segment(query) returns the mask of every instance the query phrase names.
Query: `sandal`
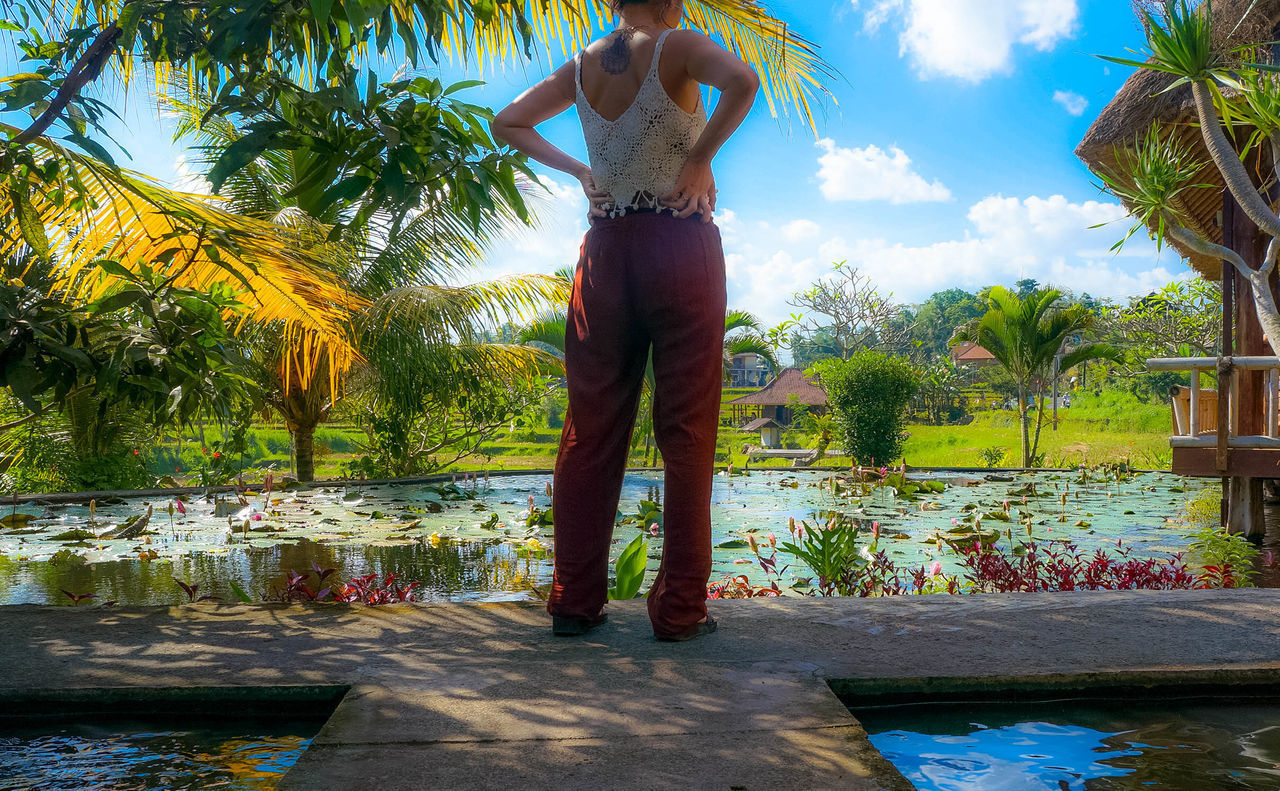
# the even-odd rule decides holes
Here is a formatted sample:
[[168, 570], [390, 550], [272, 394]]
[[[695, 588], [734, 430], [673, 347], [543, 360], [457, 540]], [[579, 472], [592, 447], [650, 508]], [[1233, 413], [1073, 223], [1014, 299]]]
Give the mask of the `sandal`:
[[708, 616], [706, 621], [698, 623], [683, 632], [672, 634], [660, 634], [655, 632], [656, 639], [661, 642], [682, 642], [691, 640], [701, 636], [711, 634], [717, 630], [717, 621], [713, 618]]
[[553, 622], [552, 631], [555, 636], [580, 636], [605, 623], [608, 617], [606, 613], [602, 613], [595, 618], [567, 616], [553, 616]]

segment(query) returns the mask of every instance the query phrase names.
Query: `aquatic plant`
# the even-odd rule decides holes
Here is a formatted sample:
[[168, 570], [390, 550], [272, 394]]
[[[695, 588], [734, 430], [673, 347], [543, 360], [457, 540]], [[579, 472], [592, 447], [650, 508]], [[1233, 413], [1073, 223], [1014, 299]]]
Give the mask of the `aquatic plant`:
[[620, 524], [634, 524], [642, 530], [653, 524], [663, 525], [663, 513], [660, 505], [654, 501], [642, 500], [633, 513], [624, 515], [620, 520]]
[[380, 582], [377, 574], [367, 574], [355, 578], [336, 587], [333, 592], [333, 600], [348, 603], [359, 603], [374, 606], [397, 603], [407, 603], [415, 601], [414, 590], [422, 584], [418, 582], [409, 582], [403, 585], [398, 584], [396, 575], [390, 574]]
[[647, 545], [644, 532], [637, 536], [625, 547], [615, 563], [615, 585], [608, 590], [608, 599], [613, 600], [622, 600], [635, 598], [639, 593], [647, 568]]
[[[793, 541], [778, 544], [778, 550], [803, 562], [817, 575], [819, 588], [823, 595], [852, 595], [847, 583], [851, 574], [858, 574], [865, 566], [868, 560], [859, 554], [857, 543], [860, 531], [858, 522], [842, 514], [834, 514], [824, 526], [816, 527], [806, 522], [797, 523], [794, 519], [790, 520], [789, 531], [793, 537]], [[771, 557], [768, 562], [762, 564], [767, 572], [778, 573], [775, 562]]]
[[199, 584], [194, 583], [188, 584], [174, 577], [174, 582], [181, 588], [186, 595], [189, 603], [205, 601], [219, 601], [219, 597], [211, 595], [199, 595]]
[[1049, 592], [1079, 590], [1168, 590], [1204, 587], [1178, 554], [1162, 558], [1132, 558], [1131, 549], [1118, 542], [1115, 554], [1099, 548], [1091, 554], [1081, 550], [1073, 541], [1022, 542], [1009, 549], [1001, 545], [986, 546], [976, 543], [958, 549], [966, 592], [981, 593]]
[[373, 606], [417, 601], [414, 590], [421, 586], [420, 582], [397, 583], [397, 575], [389, 574], [381, 580], [377, 574], [362, 575], [347, 581], [338, 581], [324, 588], [325, 581], [336, 573], [336, 569], [322, 569], [313, 563], [315, 579], [314, 589], [309, 582], [313, 573], [301, 573], [291, 570], [287, 574], [284, 588], [277, 587], [262, 595], [262, 600], [288, 603], [309, 602], [315, 603], [324, 602], [359, 603]]
[[708, 584], [707, 589], [707, 598], [711, 600], [756, 598], [781, 596], [782, 592], [775, 580], [768, 586], [752, 585], [745, 574], [735, 576], [727, 576], [720, 581]]
[[1203, 527], [1191, 536], [1189, 546], [1191, 558], [1203, 567], [1202, 578], [1207, 583], [1201, 587], [1227, 588], [1256, 586], [1253, 579], [1257, 573], [1255, 565], [1261, 553], [1250, 541], [1242, 536], [1230, 534], [1221, 526], [1214, 525]]

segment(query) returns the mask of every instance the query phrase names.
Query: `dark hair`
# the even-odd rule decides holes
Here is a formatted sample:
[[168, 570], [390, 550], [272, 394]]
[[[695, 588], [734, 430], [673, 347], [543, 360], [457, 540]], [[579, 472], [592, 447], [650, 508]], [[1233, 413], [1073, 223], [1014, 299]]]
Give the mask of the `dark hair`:
[[674, 0], [609, 0], [609, 6], [611, 11], [615, 14], [620, 13], [623, 7], [630, 5], [637, 5], [653, 3], [659, 7], [660, 12], [664, 12], [674, 5]]

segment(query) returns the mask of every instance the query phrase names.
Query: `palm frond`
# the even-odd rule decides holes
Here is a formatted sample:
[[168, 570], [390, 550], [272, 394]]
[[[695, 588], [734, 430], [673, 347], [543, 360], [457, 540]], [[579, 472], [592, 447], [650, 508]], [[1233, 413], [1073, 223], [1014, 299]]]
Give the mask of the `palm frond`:
[[[280, 324], [288, 354], [284, 362], [285, 381], [308, 382], [319, 372], [335, 380], [359, 358], [349, 333], [349, 318], [368, 304], [339, 283], [300, 248], [286, 228], [226, 211], [216, 199], [169, 190], [142, 175], [120, 170], [42, 138], [32, 145], [41, 157], [59, 162], [87, 190], [81, 201], [47, 192], [41, 182], [31, 179], [31, 201], [49, 237], [51, 258], [56, 262], [56, 288], [75, 300], [92, 300], [112, 291], [118, 279], [94, 265], [99, 259], [113, 261], [133, 272], [147, 267], [182, 287], [203, 289], [218, 281], [239, 289], [248, 310], [239, 316], [242, 323]], [[0, 193], [0, 255], [10, 255], [25, 243], [9, 193]]]

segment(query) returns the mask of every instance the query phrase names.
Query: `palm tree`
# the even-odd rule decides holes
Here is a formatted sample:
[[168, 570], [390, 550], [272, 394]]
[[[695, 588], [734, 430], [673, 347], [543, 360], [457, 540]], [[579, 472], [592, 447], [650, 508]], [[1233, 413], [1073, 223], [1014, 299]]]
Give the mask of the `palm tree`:
[[[495, 324], [509, 316], [525, 317], [543, 305], [563, 302], [567, 297], [566, 283], [556, 278], [532, 275], [459, 286], [451, 285], [461, 272], [480, 261], [489, 242], [514, 224], [515, 208], [504, 203], [473, 226], [448, 202], [427, 205], [391, 233], [388, 218], [375, 213], [360, 233], [330, 242], [330, 228], [340, 219], [337, 206], [322, 216], [312, 216], [298, 206], [304, 191], [296, 188], [306, 168], [305, 153], [287, 151], [265, 153], [225, 180], [220, 196], [240, 215], [259, 218], [287, 230], [296, 245], [324, 266], [326, 279], [358, 297], [360, 309], [348, 312], [348, 331], [355, 358], [332, 377], [301, 378], [288, 362], [287, 348], [275, 323], [260, 324], [251, 334], [249, 344], [271, 407], [281, 414], [294, 439], [297, 477], [305, 482], [314, 478], [314, 432], [345, 394], [353, 375], [365, 388], [377, 391], [374, 402], [399, 414], [411, 414], [428, 389], [462, 388], [475, 376], [506, 379], [531, 375], [544, 362], [540, 353], [521, 345], [483, 343], [476, 332], [481, 323]], [[199, 163], [207, 167], [240, 138], [239, 130], [224, 118], [205, 119], [207, 104], [199, 99], [165, 101], [177, 117], [178, 133], [196, 138]]]
[[781, 369], [776, 356], [776, 347], [765, 338], [765, 330], [757, 317], [749, 312], [740, 310], [730, 310], [726, 315], [724, 349], [725, 380], [728, 381], [733, 357], [744, 354], [755, 354], [762, 358], [770, 367], [772, 373], [776, 375]]
[[[1082, 305], [1057, 306], [1064, 294], [1056, 289], [1033, 290], [1024, 297], [997, 285], [987, 293], [988, 309], [986, 313], [957, 329], [952, 338], [952, 344], [968, 341], [986, 348], [1017, 383], [1020, 437], [1023, 467], [1032, 467], [1035, 460], [1043, 421], [1045, 384], [1054, 368], [1055, 359], [1061, 355], [1057, 370], [1067, 370], [1085, 361], [1097, 359], [1119, 360], [1119, 350], [1106, 344], [1083, 343], [1064, 353], [1067, 345], [1094, 328], [1096, 316]], [[1033, 441], [1029, 424], [1029, 399], [1034, 392], [1040, 417]]]
[[[373, 48], [384, 55], [395, 38], [413, 64], [422, 52], [466, 59], [485, 65], [542, 52], [577, 50], [610, 20], [603, 0], [496, 3], [478, 0], [452, 0], [432, 6], [397, 0], [373, 12], [355, 0], [335, 5], [304, 5], [287, 13], [272, 5], [255, 21], [242, 14], [232, 25], [231, 45], [236, 43], [235, 29], [271, 30], [246, 50], [215, 51], [191, 43], [226, 36], [232, 20], [201, 18], [199, 9], [171, 31], [164, 7], [119, 0], [93, 0], [84, 4], [52, 7], [55, 29], [83, 28], [94, 33], [34, 123], [25, 129], [0, 126], [12, 152], [26, 151], [47, 167], [13, 169], [11, 188], [0, 190], [0, 256], [27, 244], [60, 265], [59, 289], [71, 299], [91, 299], [118, 285], [112, 274], [92, 271], [91, 262], [108, 257], [134, 273], [148, 268], [171, 278], [176, 286], [198, 288], [220, 281], [245, 290], [246, 326], [271, 325], [283, 330], [279, 350], [285, 389], [322, 377], [330, 393], [339, 391], [339, 380], [360, 360], [351, 320], [369, 307], [367, 298], [331, 275], [336, 259], [316, 260], [329, 248], [303, 243], [261, 212], [254, 218], [237, 215], [209, 197], [183, 194], [113, 166], [102, 147], [86, 138], [82, 92], [107, 68], [129, 81], [136, 63], [157, 63], [157, 95], [171, 91], [175, 72], [218, 84], [243, 68], [261, 70], [261, 48], [280, 61], [280, 72], [319, 73], [318, 63], [341, 58], [356, 74]], [[688, 0], [689, 24], [719, 38], [758, 70], [773, 114], [794, 112], [813, 127], [812, 100], [832, 71], [817, 55], [816, 48], [754, 0]], [[45, 134], [53, 123], [65, 123], [87, 156], [64, 149]], [[334, 49], [331, 28], [349, 32], [368, 23], [367, 40], [341, 51]], [[433, 243], [445, 238], [464, 249], [472, 230], [458, 225], [451, 234], [433, 221]], [[294, 399], [310, 417], [326, 409], [313, 393]], [[71, 179], [48, 181], [49, 164], [60, 164]], [[296, 167], [292, 179], [274, 183], [300, 186], [304, 180]], [[270, 156], [252, 160], [271, 174]], [[326, 169], [311, 162], [308, 178]], [[249, 94], [232, 100], [252, 103], [260, 98]], [[323, 226], [343, 218], [313, 218]], [[470, 225], [483, 225], [484, 218], [472, 215]], [[409, 247], [423, 240], [410, 234]], [[366, 242], [379, 231], [366, 229]], [[217, 125], [217, 114], [203, 121]]]

